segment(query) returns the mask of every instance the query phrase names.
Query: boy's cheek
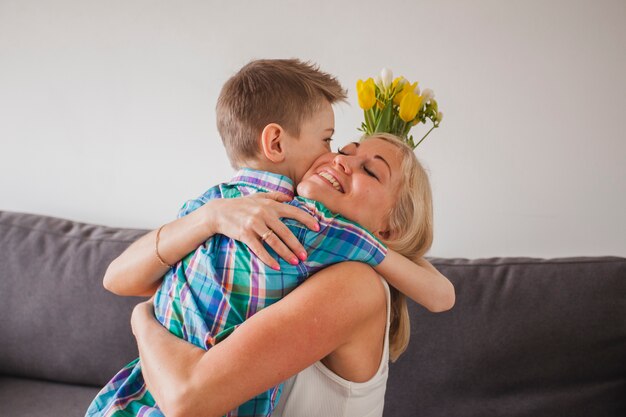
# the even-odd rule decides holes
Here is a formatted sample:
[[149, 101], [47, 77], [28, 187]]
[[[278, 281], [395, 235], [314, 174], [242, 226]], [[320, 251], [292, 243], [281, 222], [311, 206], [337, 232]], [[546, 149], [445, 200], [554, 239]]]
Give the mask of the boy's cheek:
[[318, 165], [316, 162], [318, 158], [307, 158], [302, 160], [301, 160], [298, 166], [298, 170], [301, 174], [300, 176], [301, 180], [305, 179], [313, 174], [315, 169]]
[[298, 186], [308, 177], [310, 177], [309, 169], [307, 168], [309, 167], [304, 164], [302, 164], [296, 169], [295, 173], [296, 177], [294, 179], [296, 186]]

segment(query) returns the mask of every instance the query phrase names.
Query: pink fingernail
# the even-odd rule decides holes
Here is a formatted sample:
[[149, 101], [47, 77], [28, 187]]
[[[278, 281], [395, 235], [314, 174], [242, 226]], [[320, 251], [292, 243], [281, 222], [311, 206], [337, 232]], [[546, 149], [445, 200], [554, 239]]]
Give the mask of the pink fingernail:
[[277, 264], [273, 264], [275, 265], [271, 266], [271, 268], [278, 271], [280, 270], [280, 266]]
[[298, 255], [300, 260], [304, 261], [306, 260], [307, 256], [306, 252], [300, 252]]
[[318, 223], [316, 223], [315, 226], [315, 231], [320, 231], [320, 227]]
[[294, 257], [294, 259], [293, 257], [290, 261], [290, 263], [293, 265], [297, 265], [299, 263], [298, 259]]

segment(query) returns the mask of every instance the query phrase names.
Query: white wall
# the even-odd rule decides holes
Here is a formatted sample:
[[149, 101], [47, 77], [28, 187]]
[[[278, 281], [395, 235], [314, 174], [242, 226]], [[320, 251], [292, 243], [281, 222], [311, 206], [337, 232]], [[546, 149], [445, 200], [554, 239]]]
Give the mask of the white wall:
[[183, 200], [195, 197], [213, 184], [228, 179], [231, 172], [215, 128], [214, 107], [221, 84], [241, 66], [253, 58], [297, 57], [313, 60], [335, 75], [349, 88], [351, 105], [336, 108], [338, 145], [355, 138], [361, 118], [354, 90], [355, 80], [375, 75], [383, 66], [434, 89], [445, 116], [442, 126], [419, 147], [418, 155], [431, 173], [435, 213], [435, 243], [429, 255], [446, 257], [626, 255], [626, 145], [623, 125], [626, 112], [626, 2], [621, 0], [585, 1], [323, 1], [170, 1], [160, 0], [90, 1], [78, 0], [50, 1], [0, 0], [0, 209], [32, 212], [115, 226], [152, 228], [173, 218]]

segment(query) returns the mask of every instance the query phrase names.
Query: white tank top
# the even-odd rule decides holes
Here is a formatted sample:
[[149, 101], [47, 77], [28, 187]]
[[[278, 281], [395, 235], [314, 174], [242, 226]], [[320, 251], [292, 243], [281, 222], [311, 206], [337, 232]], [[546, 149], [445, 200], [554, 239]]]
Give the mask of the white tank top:
[[278, 404], [272, 415], [276, 417], [381, 417], [383, 413], [384, 399], [388, 374], [390, 310], [390, 294], [387, 282], [381, 278], [385, 289], [387, 309], [387, 316], [383, 352], [377, 373], [369, 380], [361, 383], [353, 382], [344, 379], [334, 373], [319, 361], [292, 377], [286, 381]]

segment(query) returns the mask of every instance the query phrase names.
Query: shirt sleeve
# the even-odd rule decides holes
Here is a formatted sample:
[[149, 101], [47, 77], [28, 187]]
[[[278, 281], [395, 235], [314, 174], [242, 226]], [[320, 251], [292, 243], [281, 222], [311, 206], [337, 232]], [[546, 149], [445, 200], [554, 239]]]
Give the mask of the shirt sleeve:
[[210, 200], [218, 198], [221, 198], [221, 189], [220, 185], [216, 185], [208, 190], [196, 199], [192, 199], [185, 202], [179, 210], [177, 217], [178, 218], [184, 217], [197, 209], [203, 205]]
[[304, 238], [304, 245], [308, 255], [306, 265], [316, 270], [335, 263], [346, 261], [357, 261], [366, 263], [372, 266], [376, 266], [383, 261], [387, 253], [387, 247], [371, 233], [358, 224], [338, 215], [327, 216], [322, 212], [318, 218], [321, 230], [317, 232], [312, 231], [307, 228], [303, 228]]

